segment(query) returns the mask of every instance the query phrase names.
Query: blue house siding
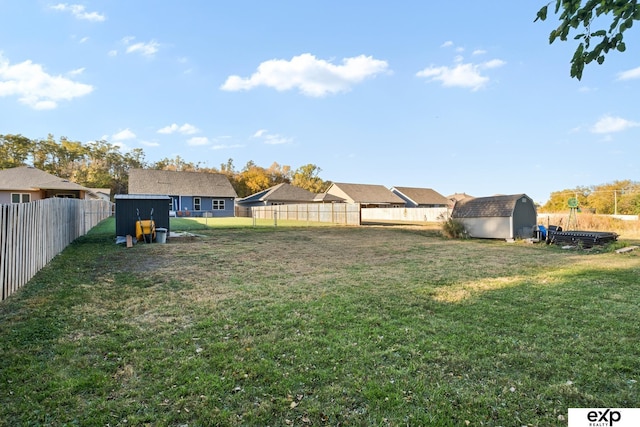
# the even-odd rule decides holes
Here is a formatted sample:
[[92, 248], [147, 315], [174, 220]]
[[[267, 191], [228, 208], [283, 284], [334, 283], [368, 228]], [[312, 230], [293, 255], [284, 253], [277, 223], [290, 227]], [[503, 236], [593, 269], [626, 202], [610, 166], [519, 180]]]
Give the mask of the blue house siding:
[[[234, 198], [228, 197], [181, 196], [174, 196], [171, 196], [173, 209], [177, 214], [177, 216], [187, 216], [187, 210], [188, 212], [188, 216], [202, 217], [206, 212], [208, 216], [217, 217], [231, 217], [235, 216], [234, 202]], [[199, 209], [196, 209], [196, 199], [200, 199], [200, 204]], [[220, 209], [221, 205], [225, 208]]]

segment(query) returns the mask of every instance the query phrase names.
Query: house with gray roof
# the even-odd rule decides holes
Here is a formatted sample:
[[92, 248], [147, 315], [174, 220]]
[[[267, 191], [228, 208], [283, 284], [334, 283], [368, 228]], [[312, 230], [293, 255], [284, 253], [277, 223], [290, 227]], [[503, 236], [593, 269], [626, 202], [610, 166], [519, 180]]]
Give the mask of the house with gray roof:
[[241, 207], [269, 206], [273, 205], [294, 204], [314, 203], [317, 195], [305, 189], [286, 183], [282, 183], [240, 199], [236, 199], [236, 204]]
[[532, 237], [534, 228], [537, 222], [537, 212], [533, 200], [525, 194], [515, 194], [486, 197], [468, 198], [457, 201], [452, 211], [451, 218], [462, 222], [469, 236], [477, 238], [505, 239], [526, 238]]
[[237, 194], [226, 175], [218, 173], [157, 170], [147, 169], [130, 169], [129, 174], [129, 194], [142, 195], [162, 195], [171, 197], [171, 211], [178, 216], [202, 216], [206, 214], [217, 217], [233, 217], [235, 213], [235, 201]]
[[392, 187], [391, 191], [405, 201], [405, 206], [415, 208], [438, 208], [447, 207], [450, 205], [450, 201], [445, 197], [431, 188], [399, 187]]
[[474, 196], [469, 195], [465, 193], [455, 193], [446, 197], [451, 202], [449, 203], [450, 207], [453, 207], [456, 202], [465, 199], [469, 198], [473, 198]]
[[109, 188], [90, 188], [90, 189], [93, 193], [97, 195], [97, 197], [101, 199], [106, 201], [110, 201], [111, 199], [111, 189]]
[[26, 166], [0, 170], [0, 204], [22, 203], [55, 197], [85, 199], [99, 198], [99, 196], [89, 189], [78, 184], [43, 171], [34, 167]]
[[359, 204], [362, 208], [368, 208], [373, 207], [377, 208], [400, 207], [405, 207], [405, 201], [385, 187], [381, 185], [342, 183], [332, 183], [330, 187], [327, 189], [326, 194], [332, 195], [342, 199], [347, 203]]

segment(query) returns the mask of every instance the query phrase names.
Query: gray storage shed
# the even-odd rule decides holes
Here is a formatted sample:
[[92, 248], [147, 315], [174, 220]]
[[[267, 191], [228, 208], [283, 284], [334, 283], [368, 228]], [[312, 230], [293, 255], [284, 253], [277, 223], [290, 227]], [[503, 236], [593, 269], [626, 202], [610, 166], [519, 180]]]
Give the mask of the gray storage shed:
[[135, 236], [136, 232], [136, 223], [138, 219], [137, 209], [139, 211], [142, 221], [151, 219], [151, 211], [153, 208], [153, 218], [156, 228], [166, 228], [168, 234], [170, 231], [169, 210], [171, 209], [171, 198], [168, 196], [128, 194], [115, 195], [115, 223], [117, 236], [123, 236], [130, 235]]
[[532, 237], [534, 228], [537, 222], [537, 213], [534, 201], [525, 194], [518, 194], [514, 195], [507, 195], [487, 197], [471, 198], [458, 201], [454, 206], [451, 217], [458, 220], [464, 224], [466, 230], [470, 237], [481, 238], [506, 239], [525, 238]]

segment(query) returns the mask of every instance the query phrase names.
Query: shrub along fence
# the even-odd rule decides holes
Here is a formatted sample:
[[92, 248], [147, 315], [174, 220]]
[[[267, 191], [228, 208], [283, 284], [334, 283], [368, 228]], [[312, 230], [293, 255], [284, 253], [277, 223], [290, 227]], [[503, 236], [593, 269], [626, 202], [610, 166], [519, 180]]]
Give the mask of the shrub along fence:
[[112, 202], [59, 198], [52, 198], [33, 202], [0, 206], [0, 268], [1, 302], [24, 285], [56, 255], [66, 248], [72, 241], [85, 234], [102, 220], [110, 216], [112, 211]]

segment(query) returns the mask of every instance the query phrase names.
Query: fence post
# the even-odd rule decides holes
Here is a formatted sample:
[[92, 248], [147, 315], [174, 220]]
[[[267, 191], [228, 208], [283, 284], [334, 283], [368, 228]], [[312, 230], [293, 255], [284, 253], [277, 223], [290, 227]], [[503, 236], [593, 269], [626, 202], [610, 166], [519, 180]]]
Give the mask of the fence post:
[[[5, 299], [27, 283], [40, 269], [78, 237], [87, 233], [99, 221], [86, 221], [87, 209], [96, 206], [94, 202], [74, 199], [60, 199], [52, 198], [22, 204], [0, 205], [0, 301]], [[96, 212], [96, 220], [100, 221], [111, 215], [111, 203], [107, 201], [105, 209]]]

